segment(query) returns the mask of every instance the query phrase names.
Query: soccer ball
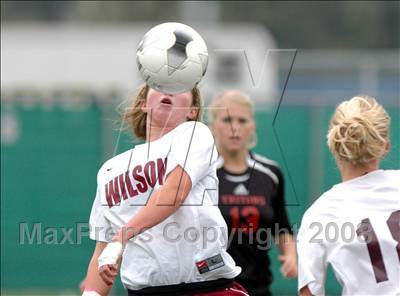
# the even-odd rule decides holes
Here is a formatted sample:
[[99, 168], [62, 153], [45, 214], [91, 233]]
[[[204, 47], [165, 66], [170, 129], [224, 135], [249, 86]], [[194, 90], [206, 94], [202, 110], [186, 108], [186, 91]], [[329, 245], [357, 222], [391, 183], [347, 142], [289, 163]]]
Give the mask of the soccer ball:
[[160, 92], [174, 94], [186, 92], [194, 88], [200, 81], [205, 74], [208, 62], [208, 53], [206, 45], [203, 39], [195, 30], [188, 26], [180, 23], [164, 23], [154, 27], [145, 34], [138, 46], [136, 58], [138, 68], [142, 77], [150, 87]]

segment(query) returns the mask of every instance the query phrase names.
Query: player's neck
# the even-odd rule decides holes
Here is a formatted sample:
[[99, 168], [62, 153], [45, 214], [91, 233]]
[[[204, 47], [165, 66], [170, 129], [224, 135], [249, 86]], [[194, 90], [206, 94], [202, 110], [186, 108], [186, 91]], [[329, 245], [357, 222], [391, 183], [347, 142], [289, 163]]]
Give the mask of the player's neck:
[[154, 126], [149, 126], [147, 127], [147, 131], [146, 142], [151, 142], [159, 139], [163, 136], [171, 131], [176, 127], [174, 126], [156, 126], [152, 125]]
[[338, 165], [341, 174], [342, 180], [343, 182], [348, 181], [352, 179], [357, 178], [379, 169], [379, 160], [375, 160], [363, 165], [354, 165], [350, 163], [344, 162], [339, 162]]
[[246, 171], [248, 167], [247, 162], [248, 152], [247, 150], [235, 151], [225, 151], [221, 149], [220, 153], [222, 157], [224, 160], [224, 168], [228, 171], [234, 173], [242, 173]]

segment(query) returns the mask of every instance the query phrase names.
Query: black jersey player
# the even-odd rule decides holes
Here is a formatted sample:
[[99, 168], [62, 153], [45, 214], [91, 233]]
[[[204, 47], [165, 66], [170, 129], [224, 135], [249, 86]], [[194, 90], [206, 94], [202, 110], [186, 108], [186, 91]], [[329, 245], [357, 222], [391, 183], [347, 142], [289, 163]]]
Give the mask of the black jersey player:
[[210, 109], [210, 123], [220, 155], [217, 173], [219, 181], [219, 206], [228, 226], [230, 241], [228, 251], [242, 269], [242, 272], [237, 279], [252, 295], [270, 295], [270, 285], [272, 281], [272, 273], [270, 269], [270, 262], [267, 252], [273, 243], [270, 236], [274, 236], [278, 244], [281, 254], [279, 258], [282, 264], [281, 271], [285, 277], [293, 277], [297, 275], [297, 265], [295, 245], [284, 204], [284, 181], [281, 171], [276, 163], [250, 151], [249, 148], [255, 145], [255, 124], [253, 118], [253, 106], [250, 98], [244, 93], [237, 91], [228, 91], [216, 97], [213, 102]]

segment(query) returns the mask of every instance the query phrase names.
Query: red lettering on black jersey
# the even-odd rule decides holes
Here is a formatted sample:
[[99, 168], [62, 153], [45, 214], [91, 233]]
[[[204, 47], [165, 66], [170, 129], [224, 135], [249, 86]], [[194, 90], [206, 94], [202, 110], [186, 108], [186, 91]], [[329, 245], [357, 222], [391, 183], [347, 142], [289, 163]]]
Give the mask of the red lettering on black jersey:
[[156, 177], [156, 171], [155, 162], [153, 161], [149, 161], [151, 162], [146, 163], [144, 167], [144, 172], [146, 179], [147, 183], [153, 188], [155, 185], [157, 180]]
[[120, 195], [118, 183], [118, 176], [113, 179], [107, 184], [105, 184], [105, 189], [107, 204], [108, 202], [109, 207], [111, 207], [115, 204], [119, 204], [121, 198]]
[[264, 206], [266, 205], [266, 201], [264, 196], [256, 195], [222, 195], [220, 199], [221, 204], [228, 205], [247, 205]]
[[134, 196], [138, 195], [138, 194], [137, 190], [134, 189], [129, 175], [129, 171], [128, 170], [125, 174], [125, 180], [128, 191], [130, 197], [134, 197]]
[[136, 186], [139, 192], [142, 193], [146, 192], [148, 188], [145, 178], [138, 173], [141, 173], [142, 171], [142, 166], [138, 165], [133, 170], [133, 178], [137, 181], [139, 182]]
[[236, 230], [240, 228], [242, 232], [248, 235], [252, 230], [256, 231], [259, 227], [260, 221], [260, 213], [258, 208], [254, 206], [250, 206], [238, 207], [231, 207], [230, 212], [231, 228], [232, 230]]

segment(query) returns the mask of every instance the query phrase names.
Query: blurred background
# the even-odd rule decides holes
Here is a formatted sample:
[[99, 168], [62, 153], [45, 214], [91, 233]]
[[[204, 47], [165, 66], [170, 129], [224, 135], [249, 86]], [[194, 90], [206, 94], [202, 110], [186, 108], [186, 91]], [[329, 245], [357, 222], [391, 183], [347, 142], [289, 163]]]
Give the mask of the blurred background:
[[[400, 168], [399, 130], [400, 74], [399, 38], [400, 34], [400, 9], [398, 1], [323, 1], [290, 1], [286, 2], [230, 1], [204, 2], [200, 1], [1, 1], [1, 287], [3, 295], [78, 295], [78, 284], [84, 276], [94, 245], [87, 237], [87, 223], [96, 188], [96, 173], [105, 160], [137, 143], [128, 133], [119, 134], [117, 106], [131, 99], [142, 82], [137, 71], [135, 56], [137, 46], [144, 33], [157, 24], [169, 21], [182, 22], [195, 28], [205, 39], [209, 52], [209, 65], [207, 73], [200, 86], [206, 104], [220, 91], [231, 88], [238, 88], [251, 94], [257, 106], [258, 145], [254, 150], [280, 163], [286, 179], [286, 200], [291, 222], [298, 226], [306, 208], [323, 192], [339, 181], [339, 174], [325, 144], [325, 135], [332, 112], [339, 101], [361, 93], [376, 96], [392, 117], [391, 136], [393, 148], [382, 164], [383, 168]], [[271, 254], [275, 279], [272, 288], [275, 295], [296, 295], [296, 280], [284, 280], [280, 273], [274, 249]], [[327, 295], [340, 295], [340, 289], [331, 272], [327, 282]], [[118, 295], [124, 293], [119, 282], [113, 292]]]

